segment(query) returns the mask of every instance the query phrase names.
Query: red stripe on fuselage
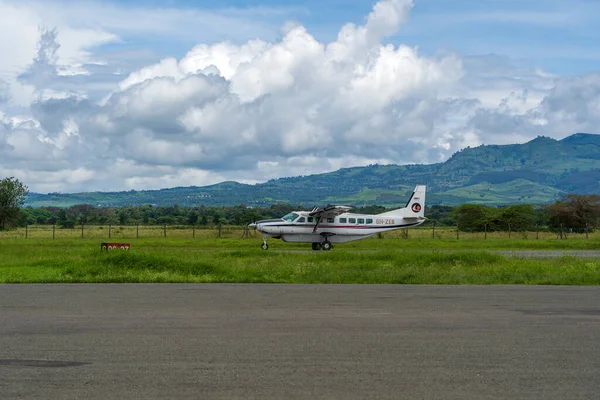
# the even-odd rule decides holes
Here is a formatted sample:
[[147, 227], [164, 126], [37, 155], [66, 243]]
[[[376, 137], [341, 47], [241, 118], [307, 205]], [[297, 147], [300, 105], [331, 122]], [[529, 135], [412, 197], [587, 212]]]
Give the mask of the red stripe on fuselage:
[[[354, 225], [350, 226], [341, 226], [323, 225], [319, 225], [317, 229], [364, 229], [379, 228], [383, 228], [400, 227], [414, 225], [412, 224], [408, 224], [406, 225], [362, 225], [358, 226]], [[283, 227], [288, 228], [286, 227], [301, 228], [307, 228], [314, 229], [315, 225], [285, 225], [277, 227]], [[266, 225], [267, 228], [270, 225]]]

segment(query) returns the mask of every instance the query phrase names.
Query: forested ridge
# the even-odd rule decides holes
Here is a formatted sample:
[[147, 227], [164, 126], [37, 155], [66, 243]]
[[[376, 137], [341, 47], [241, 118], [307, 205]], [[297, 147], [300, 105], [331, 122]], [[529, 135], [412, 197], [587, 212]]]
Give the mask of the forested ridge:
[[282, 178], [255, 185], [227, 182], [201, 187], [179, 187], [166, 189], [118, 192], [54, 193], [46, 194], [30, 193], [26, 204], [34, 207], [47, 206], [65, 207], [87, 203], [96, 207], [119, 207], [139, 205], [168, 206], [232, 206], [239, 204], [255, 207], [269, 207], [274, 204], [300, 204], [308, 206], [331, 204], [341, 204], [355, 206], [378, 205], [389, 207], [403, 205], [416, 184], [428, 184], [428, 204], [456, 206], [467, 203], [497, 206], [516, 204], [550, 204], [568, 193], [583, 194], [600, 194], [600, 135], [578, 133], [559, 141], [541, 136], [525, 144], [501, 145], [484, 145], [459, 151], [445, 162], [427, 165], [371, 165], [364, 167], [345, 168], [329, 173]]

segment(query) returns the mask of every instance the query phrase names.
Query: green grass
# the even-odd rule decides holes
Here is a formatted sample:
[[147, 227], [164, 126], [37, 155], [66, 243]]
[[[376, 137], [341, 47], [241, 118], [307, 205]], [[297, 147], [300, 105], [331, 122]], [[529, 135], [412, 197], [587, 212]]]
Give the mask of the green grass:
[[[475, 284], [541, 284], [564, 285], [600, 285], [600, 259], [581, 259], [568, 256], [556, 259], [522, 259], [505, 257], [485, 251], [493, 249], [535, 248], [562, 249], [600, 248], [599, 239], [577, 240], [462, 240], [416, 238], [412, 239], [371, 239], [340, 245], [330, 252], [312, 252], [306, 244], [291, 244], [271, 239], [269, 251], [259, 250], [260, 239], [162, 238], [125, 240], [132, 244], [132, 250], [100, 253], [99, 239], [0, 239], [0, 283], [84, 283], [153, 282], [309, 283]], [[514, 243], [521, 243], [523, 247], [517, 247]]]

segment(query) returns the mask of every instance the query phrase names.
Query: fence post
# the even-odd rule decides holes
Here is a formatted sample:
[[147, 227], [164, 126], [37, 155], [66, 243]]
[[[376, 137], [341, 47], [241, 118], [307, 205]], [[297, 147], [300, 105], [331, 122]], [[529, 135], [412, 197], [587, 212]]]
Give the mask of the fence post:
[[456, 235], [458, 241], [459, 238], [459, 225], [457, 222], [456, 229]]
[[436, 221], [433, 221], [432, 237], [434, 240], [435, 236], [435, 227]]
[[[560, 239], [563, 239], [563, 225], [561, 222], [560, 227], [559, 234], [557, 236], [557, 240], [560, 235]], [[565, 235], [566, 237], [566, 234]]]
[[195, 225], [192, 226], [193, 239], [195, 239]]
[[81, 227], [81, 238], [84, 238], [84, 225], [82, 222]]
[[164, 224], [164, 237], [166, 238], [167, 235], [166, 234], [167, 230], [166, 232], [166, 224]]
[[588, 223], [586, 223], [586, 227], [585, 229], [586, 235], [586, 239], [588, 239], [588, 231], [589, 233]]
[[512, 224], [508, 223], [508, 237], [510, 240], [511, 236], [511, 225]]
[[55, 237], [55, 234], [56, 224], [53, 224], [53, 233], [52, 238], [54, 241]]
[[136, 224], [136, 239], [139, 239], [139, 224], [140, 223]]
[[487, 224], [488, 223], [484, 224], [484, 239], [487, 239]]
[[536, 240], [539, 240], [539, 225], [540, 224], [536, 223]]
[[222, 225], [223, 224], [219, 223], [218, 228], [218, 238], [221, 238], [221, 235]]
[[108, 235], [109, 240], [111, 237], [111, 224], [109, 224]]

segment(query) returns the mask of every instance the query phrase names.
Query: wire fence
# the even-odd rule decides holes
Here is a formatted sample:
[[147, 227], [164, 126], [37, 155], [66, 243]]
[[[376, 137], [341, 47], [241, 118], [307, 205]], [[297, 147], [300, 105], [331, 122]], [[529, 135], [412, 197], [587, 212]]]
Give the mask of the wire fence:
[[[29, 239], [71, 239], [78, 238], [117, 239], [168, 238], [225, 238], [236, 239], [262, 237], [260, 233], [245, 226], [221, 225], [206, 226], [174, 225], [91, 225], [83, 224], [72, 228], [61, 228], [57, 226], [41, 225], [32, 225], [22, 228], [0, 232], [0, 239], [18, 238]], [[600, 233], [590, 233], [586, 231], [574, 232], [568, 229], [553, 231], [545, 227], [540, 227], [533, 231], [517, 231], [511, 230], [486, 232], [464, 232], [455, 227], [429, 225], [408, 229], [403, 229], [379, 234], [375, 237], [405, 239], [420, 238], [464, 240], [468, 239], [497, 240], [502, 239], [519, 240], [578, 239], [600, 238]]]
[[24, 228], [0, 232], [0, 238], [63, 239], [83, 238], [118, 239], [165, 238], [239, 238], [254, 237], [257, 233], [246, 226], [200, 226], [178, 225], [87, 225], [83, 224], [72, 228], [62, 228], [57, 226], [39, 225], [31, 225]]

